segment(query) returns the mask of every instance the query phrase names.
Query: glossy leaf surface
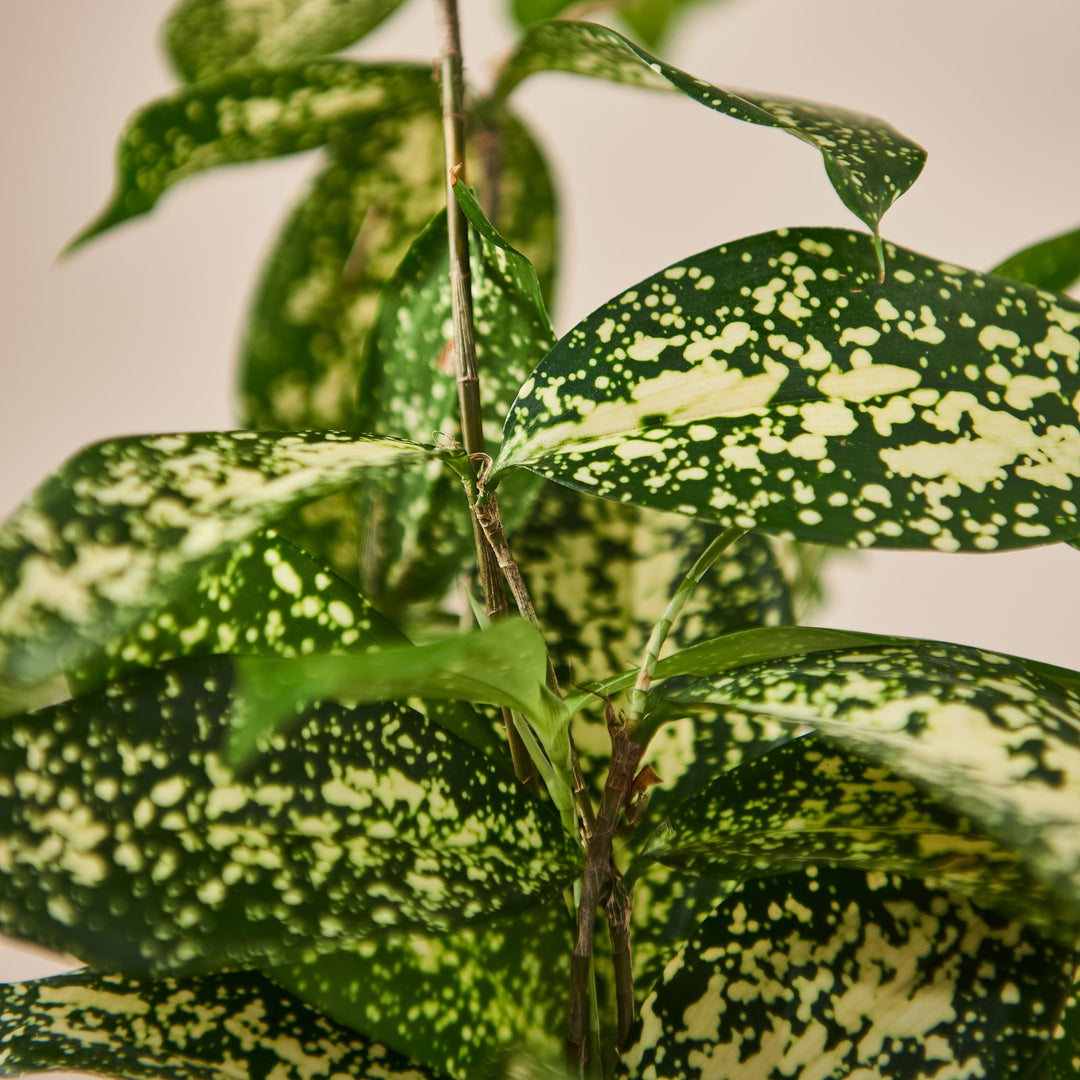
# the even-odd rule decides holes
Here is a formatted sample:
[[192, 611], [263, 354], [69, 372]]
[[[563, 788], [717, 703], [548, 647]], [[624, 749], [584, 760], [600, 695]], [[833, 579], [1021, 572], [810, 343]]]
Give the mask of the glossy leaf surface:
[[439, 929], [556, 894], [578, 859], [552, 811], [524, 793], [508, 768], [399, 704], [385, 703], [356, 709], [333, 703], [307, 708], [294, 733], [276, 737], [243, 774], [229, 768], [223, 757], [233, 706], [233, 664], [229, 657], [182, 660], [111, 684], [101, 692], [7, 722], [0, 731], [0, 918], [3, 931], [69, 953], [96, 965], [138, 972], [199, 971], [288, 960], [307, 949], [324, 952], [394, 926]]
[[945, 805], [971, 819], [978, 831], [1015, 853], [1054, 898], [1049, 907], [1075, 920], [1080, 914], [1080, 695], [1071, 672], [1056, 680], [1051, 667], [966, 647], [933, 642], [911, 642], [846, 649], [752, 665], [673, 693], [677, 698], [722, 701], [734, 708], [813, 725], [819, 732], [911, 781]]
[[74, 247], [127, 220], [150, 211], [167, 189], [184, 178], [215, 167], [270, 158], [314, 149], [330, 141], [346, 137], [349, 131], [413, 107], [434, 106], [437, 92], [425, 65], [364, 65], [346, 61], [322, 60], [264, 72], [226, 75], [188, 88], [142, 109], [127, 123], [118, 151], [118, 175], [114, 193], [105, 211], [72, 242]]
[[869, 237], [835, 229], [801, 229], [762, 234], [701, 253], [638, 284], [593, 313], [564, 337], [524, 385], [508, 419], [502, 453], [494, 471], [518, 464], [592, 494], [826, 544], [976, 551], [1017, 548], [1075, 537], [1080, 529], [1072, 488], [1080, 473], [1080, 430], [1075, 402], [1080, 388], [1080, 302], [957, 267], [888, 245], [889, 275], [879, 286]]
[[[183, 589], [200, 562], [262, 529], [298, 505], [350, 483], [366, 469], [425, 459], [442, 452], [400, 440], [320, 432], [264, 435], [252, 432], [147, 435], [104, 441], [81, 450], [46, 481], [0, 529], [0, 674], [14, 682], [34, 682], [84, 663], [116, 635], [139, 622]], [[300, 587], [294, 574], [287, 583]]]
[[181, 0], [171, 13], [165, 26], [164, 43], [171, 62], [186, 81], [195, 82], [215, 77], [237, 66], [270, 68], [339, 51], [363, 37], [401, 4], [401, 0], [222, 0]]
[[877, 873], [813, 869], [807, 873], [748, 882], [699, 927], [646, 1002], [615, 1075], [718, 1078], [745, 1075], [767, 1079], [836, 1080], [856, 1076], [924, 1077], [949, 1076], [1023, 1077], [1042, 1050], [1071, 983], [1073, 955], [1000, 916], [982, 910], [954, 894], [931, 890], [919, 882]]
[[876, 234], [882, 215], [918, 178], [926, 158], [925, 151], [880, 119], [832, 106], [716, 87], [666, 63], [609, 28], [594, 24], [555, 19], [528, 28], [501, 74], [494, 95], [505, 98], [526, 76], [539, 71], [566, 71], [654, 89], [674, 89], [725, 115], [750, 123], [783, 130], [816, 148], [822, 155], [830, 181], [844, 204]]
[[1076, 229], [1044, 239], [1017, 252], [994, 268], [993, 273], [1011, 279], [1025, 282], [1040, 288], [1062, 292], [1071, 288], [1080, 278], [1080, 229]]
[[224, 1076], [255, 1080], [307, 1080], [314, 1076], [349, 1076], [359, 1080], [439, 1080], [440, 1074], [322, 1016], [254, 972], [149, 980], [88, 971], [30, 982], [0, 985], [0, 1075], [11, 1077], [47, 1071], [75, 1071], [132, 1080], [219, 1080]]
[[703, 872], [714, 878], [742, 878], [815, 864], [902, 873], [966, 895], [984, 906], [1021, 918], [1048, 936], [1068, 940], [1075, 935], [1077, 918], [1028, 872], [1020, 856], [997, 844], [970, 821], [881, 765], [808, 734], [747, 762], [717, 778], [671, 810], [644, 847], [640, 867], [655, 859], [681, 870]]
[[473, 1076], [510, 1050], [530, 1050], [534, 1055], [558, 1060], [560, 1048], [560, 1028], [564, 1022], [573, 925], [560, 898], [512, 915], [482, 919], [441, 935], [381, 935], [304, 964], [268, 969], [274, 980], [338, 1020], [453, 1076]]

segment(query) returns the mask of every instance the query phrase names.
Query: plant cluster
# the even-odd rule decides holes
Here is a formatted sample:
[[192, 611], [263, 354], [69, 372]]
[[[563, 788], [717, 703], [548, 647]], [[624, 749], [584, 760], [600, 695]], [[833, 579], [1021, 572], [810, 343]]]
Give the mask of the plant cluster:
[[[70, 458], [0, 530], [0, 932], [76, 955], [86, 966], [73, 974], [0, 987], [0, 1076], [68, 1068], [126, 1078], [583, 1076], [632, 1078], [1071, 1077], [1080, 1069], [1080, 1011], [1072, 995], [1080, 951], [1080, 672], [959, 645], [799, 626], [796, 616], [812, 603], [822, 546], [989, 551], [1076, 540], [1080, 526], [1080, 304], [1062, 293], [1080, 273], [1080, 234], [1063, 233], [982, 274], [883, 240], [880, 219], [920, 175], [926, 152], [885, 122], [847, 109], [711, 85], [558, 0], [514, 0], [522, 34], [487, 95], [465, 86], [455, 0], [436, 2], [444, 46], [439, 68], [338, 58], [402, 0], [179, 0], [164, 39], [182, 88], [138, 112], [122, 134], [116, 195], [76, 245], [149, 211], [181, 179], [212, 168], [319, 148], [323, 167], [292, 212], [263, 270], [240, 357], [241, 430], [110, 438]], [[738, 239], [688, 256], [627, 287], [557, 341], [546, 313], [556, 271], [557, 193], [542, 151], [510, 104], [520, 83], [551, 70], [681, 94], [726, 117], [787, 132], [819, 152], [834, 190], [865, 230], [795, 227]], [[653, 48], [687, 0], [637, 0], [619, 6], [629, 31]]]

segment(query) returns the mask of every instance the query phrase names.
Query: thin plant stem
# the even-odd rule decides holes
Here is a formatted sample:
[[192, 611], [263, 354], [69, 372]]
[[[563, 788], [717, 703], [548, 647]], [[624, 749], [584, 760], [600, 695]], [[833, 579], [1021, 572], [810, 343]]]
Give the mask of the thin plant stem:
[[632, 726], [640, 720], [645, 710], [645, 700], [660, 653], [672, 626], [685, 606], [699, 581], [723, 551], [742, 535], [744, 530], [729, 528], [714, 538], [695, 562], [674, 593], [667, 607], [655, 626], [646, 647], [644, 658], [630, 697], [630, 721]]

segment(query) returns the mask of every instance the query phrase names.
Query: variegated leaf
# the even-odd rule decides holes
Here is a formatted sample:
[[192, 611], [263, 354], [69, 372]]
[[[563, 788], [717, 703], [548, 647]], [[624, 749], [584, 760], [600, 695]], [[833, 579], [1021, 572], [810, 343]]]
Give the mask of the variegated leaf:
[[1045, 1059], [1041, 1063], [1040, 1071], [1032, 1071], [1032, 1080], [1073, 1080], [1080, 1072], [1080, 1000], [1077, 996], [1077, 987], [1080, 980], [1080, 965], [1075, 974], [1071, 992], [1058, 1017], [1052, 1040], [1048, 1046]]
[[204, 971], [230, 966], [287, 962], [305, 951], [326, 952], [392, 927], [446, 930], [449, 926], [545, 900], [570, 878], [579, 855], [551, 810], [524, 793], [503, 761], [486, 756], [402, 705], [387, 703], [357, 708], [331, 703], [306, 709], [294, 733], [275, 736], [247, 772], [235, 773], [223, 759], [234, 703], [231, 658], [211, 657], [174, 662], [109, 684], [104, 691], [6, 722], [0, 733], [0, 930], [74, 955], [99, 967], [141, 972]]
[[718, 87], [669, 65], [606, 26], [556, 19], [529, 27], [501, 72], [495, 91], [496, 98], [505, 98], [526, 76], [539, 71], [566, 71], [654, 89], [675, 89], [728, 117], [785, 131], [821, 152], [830, 181], [844, 204], [876, 234], [883, 214], [917, 180], [926, 159], [925, 151], [880, 119], [832, 106]]
[[1018, 548], [1077, 536], [1080, 516], [1071, 488], [1079, 475], [1080, 303], [1033, 287], [965, 270], [889, 245], [890, 271], [879, 286], [869, 237], [834, 229], [798, 229], [762, 234], [698, 254], [638, 284], [593, 313], [563, 338], [525, 384], [507, 420], [504, 444], [493, 474], [520, 465], [572, 487], [610, 498], [826, 544], [979, 551]]
[[230, 74], [186, 88], [139, 111], [126, 126], [118, 152], [118, 179], [108, 207], [71, 244], [77, 246], [119, 224], [152, 210], [165, 191], [180, 180], [210, 168], [302, 152], [348, 136], [349, 132], [416, 107], [433, 107], [438, 98], [429, 67], [403, 64], [369, 65], [340, 60], [320, 60], [262, 72]]
[[1022, 281], [1043, 289], [1063, 292], [1071, 288], [1080, 278], [1080, 229], [1076, 229], [1044, 239], [1017, 252], [995, 267], [992, 273], [1015, 280]]
[[401, 440], [321, 432], [263, 435], [253, 432], [154, 435], [108, 440], [85, 448], [68, 461], [0, 528], [0, 677], [12, 683], [34, 683], [86, 663], [114, 638], [183, 591], [199, 563], [262, 529], [300, 504], [354, 481], [364, 470], [446, 455], [441, 451]]
[[270, 978], [339, 1021], [452, 1076], [473, 1077], [509, 1053], [527, 1051], [537, 1058], [559, 1060], [565, 1013], [573, 924], [561, 899], [520, 912], [477, 920], [460, 929], [437, 935], [391, 933], [370, 938], [347, 949], [305, 963], [267, 969]]
[[207, 80], [236, 67], [275, 68], [294, 61], [311, 59], [346, 48], [368, 33], [398, 7], [402, 0], [227, 0], [180, 0], [169, 16], [164, 33], [165, 48], [176, 70], [189, 82]]
[[[356, 426], [408, 437], [415, 432], [456, 434], [459, 426], [457, 393], [452, 356], [452, 300], [446, 215], [439, 215], [416, 241], [384, 289], [363, 360]], [[475, 542], [472, 523], [459, 481], [434, 462], [427, 468], [379, 478], [363, 490], [363, 587], [383, 610], [396, 615], [413, 602], [441, 598], [456, 575], [471, 562]], [[489, 450], [495, 454], [501, 437], [500, 424], [526, 375], [555, 342], [532, 264], [497, 233], [463, 183], [457, 185], [474, 232], [470, 252], [477, 366], [481, 376], [485, 436]], [[518, 484], [507, 502], [508, 511], [520, 515], [536, 483]]]
[[1080, 689], [1075, 671], [1056, 676], [1053, 667], [971, 648], [935, 642], [884, 643], [757, 663], [668, 693], [680, 700], [719, 700], [734, 709], [810, 724], [829, 739], [885, 766], [973, 822], [979, 832], [1015, 854], [1048, 892], [1047, 908], [1075, 920], [1080, 916]]
[[646, 1001], [615, 1076], [698, 1077], [709, 1080], [745, 1075], [766, 1080], [844, 1080], [851, 1077], [912, 1077], [979, 1076], [1020, 1080], [1042, 1052], [1071, 983], [1074, 955], [999, 915], [979, 909], [964, 898], [892, 875], [812, 868], [805, 873], [747, 882], [697, 929]]
[[808, 734], [727, 772], [673, 808], [645, 844], [636, 865], [642, 869], [655, 859], [681, 870], [705, 873], [714, 878], [743, 878], [815, 864], [902, 873], [957, 892], [1036, 927], [1047, 936], [1069, 943], [1075, 938], [1080, 917], [1066, 905], [1060, 904], [1026, 867], [1022, 856], [995, 842], [971, 821], [881, 765]]
[[131, 1080], [309, 1080], [313, 1077], [350, 1077], [356, 1080], [440, 1080], [441, 1074], [317, 1013], [254, 972], [150, 980], [88, 971], [0, 987], [0, 1076], [17, 1077], [30, 1073], [74, 1071]]

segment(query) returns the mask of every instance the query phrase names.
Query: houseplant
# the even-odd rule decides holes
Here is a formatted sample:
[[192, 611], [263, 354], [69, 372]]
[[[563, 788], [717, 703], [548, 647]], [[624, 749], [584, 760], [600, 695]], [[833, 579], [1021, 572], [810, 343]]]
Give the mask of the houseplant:
[[[473, 542], [440, 514], [457, 490], [429, 465], [362, 487], [368, 564], [350, 567], [333, 507], [284, 526], [350, 574], [430, 648], [405, 648], [358, 594], [259, 527], [303, 496], [352, 480], [367, 462], [443, 461], [476, 484], [454, 446], [303, 439], [162, 437], [92, 450], [53, 484], [58, 494], [8, 525], [8, 666], [12, 694], [26, 695], [60, 671], [78, 699], [10, 725], [8, 928], [127, 972], [12, 991], [13, 1033], [31, 1016], [43, 1031], [11, 1046], [64, 1059], [81, 1039], [95, 1068], [156, 1074], [148, 1016], [220, 1070], [228, 1032], [256, 1068], [314, 1068], [315, 1044], [350, 1072], [371, 1052], [357, 1036], [272, 1027], [298, 1015], [265, 978], [437, 1069], [475, 1073], [507, 1046], [551, 1047], [567, 979], [539, 969], [566, 936], [557, 890], [579, 867], [565, 707], [544, 690], [544, 652], [522, 623], [454, 639], [437, 605]], [[597, 777], [595, 735], [610, 732], [637, 819], [650, 774], [637, 772], [637, 752], [655, 734], [664, 786], [610, 876], [607, 849], [626, 794], [613, 788], [592, 832], [594, 888], [611, 895], [615, 941], [636, 878], [635, 955], [639, 985], [686, 939], [635, 1033], [600, 1034], [592, 1066], [629, 1039], [623, 1070], [694, 1067], [732, 1055], [747, 1071], [868, 1067], [906, 1076], [976, 1057], [1001, 1076], [1035, 1067], [1067, 991], [1073, 910], [1068, 855], [1071, 674], [958, 648], [766, 627], [736, 639], [720, 631], [789, 620], [790, 598], [770, 548], [755, 539], [718, 556], [728, 589], [695, 597], [689, 631], [705, 646], [650, 668], [662, 691], [610, 700], [636, 677], [570, 693], [570, 706], [604, 715], [577, 738]], [[741, 529], [754, 521], [814, 540], [1006, 547], [1075, 535], [1062, 479], [1070, 467], [1070, 305], [889, 249], [878, 259], [864, 237], [821, 231], [759, 237], [701, 256], [620, 295], [553, 350], [531, 267], [502, 243], [463, 184], [455, 188], [481, 238], [476, 295], [485, 358], [508, 366], [500, 384], [511, 418], [499, 467], [525, 463], [585, 489], [623, 484], [635, 503], [706, 514]], [[399, 143], [402, 103], [413, 101], [416, 130], [432, 132], [430, 87], [415, 69], [367, 70], [361, 87], [353, 68], [323, 61], [285, 75], [301, 139], [323, 124], [337, 159], [293, 223], [265, 281], [247, 349], [247, 423], [258, 428], [353, 426], [313, 412], [338, 403], [295, 379], [293, 363], [359, 354], [349, 316], [317, 302], [292, 343], [283, 294], [312, 300], [328, 248], [368, 294], [381, 232], [403, 204], [370, 197], [360, 219], [329, 229], [326, 194], [368, 184]], [[656, 520], [548, 487], [513, 533], [560, 665], [573, 658], [575, 682], [612, 675], [636, 656], [682, 574], [668, 555], [673, 538], [706, 549], [707, 526]], [[391, 279], [365, 343], [364, 407], [382, 410], [375, 428], [426, 439], [446, 422], [412, 415], [438, 399], [418, 383], [438, 371], [449, 304], [437, 221]], [[282, 698], [327, 694], [349, 700], [423, 696], [508, 705], [529, 718], [511, 726], [532, 748], [562, 822], [494, 771], [500, 752], [481, 713], [428, 701], [426, 724], [402, 706], [309, 706], [304, 728], [270, 735], [254, 761], [236, 747]], [[603, 62], [625, 78], [654, 79], [653, 60], [606, 32], [562, 22], [529, 31], [516, 67]], [[221, 143], [279, 136], [280, 104], [263, 84], [242, 98], [243, 73], [192, 87], [182, 113], [196, 127], [212, 102]], [[534, 185], [523, 220], [500, 225], [546, 269], [543, 175], [528, 141], [491, 102], [473, 115], [478, 128], [503, 130], [503, 181]], [[834, 160], [839, 188], [870, 223], [922, 165], [916, 147], [878, 126], [860, 151], [899, 155], [908, 175], [869, 177], [885, 194], [868, 206]], [[619, 562], [663, 567], [642, 584], [627, 628], [608, 588], [628, 578]], [[163, 156], [146, 134], [125, 158], [144, 197]], [[869, 987], [909, 1003], [882, 1028], [858, 994]], [[103, 1008], [135, 1060], [102, 1059]], [[274, 656], [371, 646], [381, 651], [282, 665]], [[625, 967], [597, 979], [621, 992], [625, 1024], [637, 1009]], [[187, 156], [199, 150], [156, 115], [145, 126]], [[750, 879], [699, 931], [690, 929], [737, 877]], [[964, 893], [1021, 918], [1046, 935], [972, 908]], [[584, 1016], [590, 967], [577, 963], [571, 999]], [[249, 680], [229, 745], [234, 668]], [[993, 765], [1039, 757], [1002, 789]], [[168, 747], [123, 726], [151, 714]], [[758, 876], [811, 860], [823, 866], [805, 878]], [[727, 999], [747, 1009], [727, 1028], [717, 997], [727, 980]], [[631, 370], [627, 401], [612, 405], [611, 375]], [[530, 495], [500, 487], [507, 524]], [[959, 363], [965, 389], [924, 381]], [[728, 396], [726, 427], [709, 411], [717, 381]], [[422, 360], [403, 382], [381, 356]], [[779, 339], [737, 367], [754, 334]], [[835, 743], [786, 737], [805, 721]], [[853, 311], [817, 322], [814, 298]], [[202, 974], [225, 966], [257, 967], [264, 976]], [[1029, 709], [1010, 748], [998, 731]], [[803, 115], [804, 136], [836, 120]], [[433, 150], [429, 195], [444, 172]], [[952, 529], [946, 511], [981, 528]], [[737, 277], [758, 258], [765, 276]], [[1035, 360], [1006, 367], [1028, 345]], [[587, 1028], [570, 1034], [576, 1059]]]

